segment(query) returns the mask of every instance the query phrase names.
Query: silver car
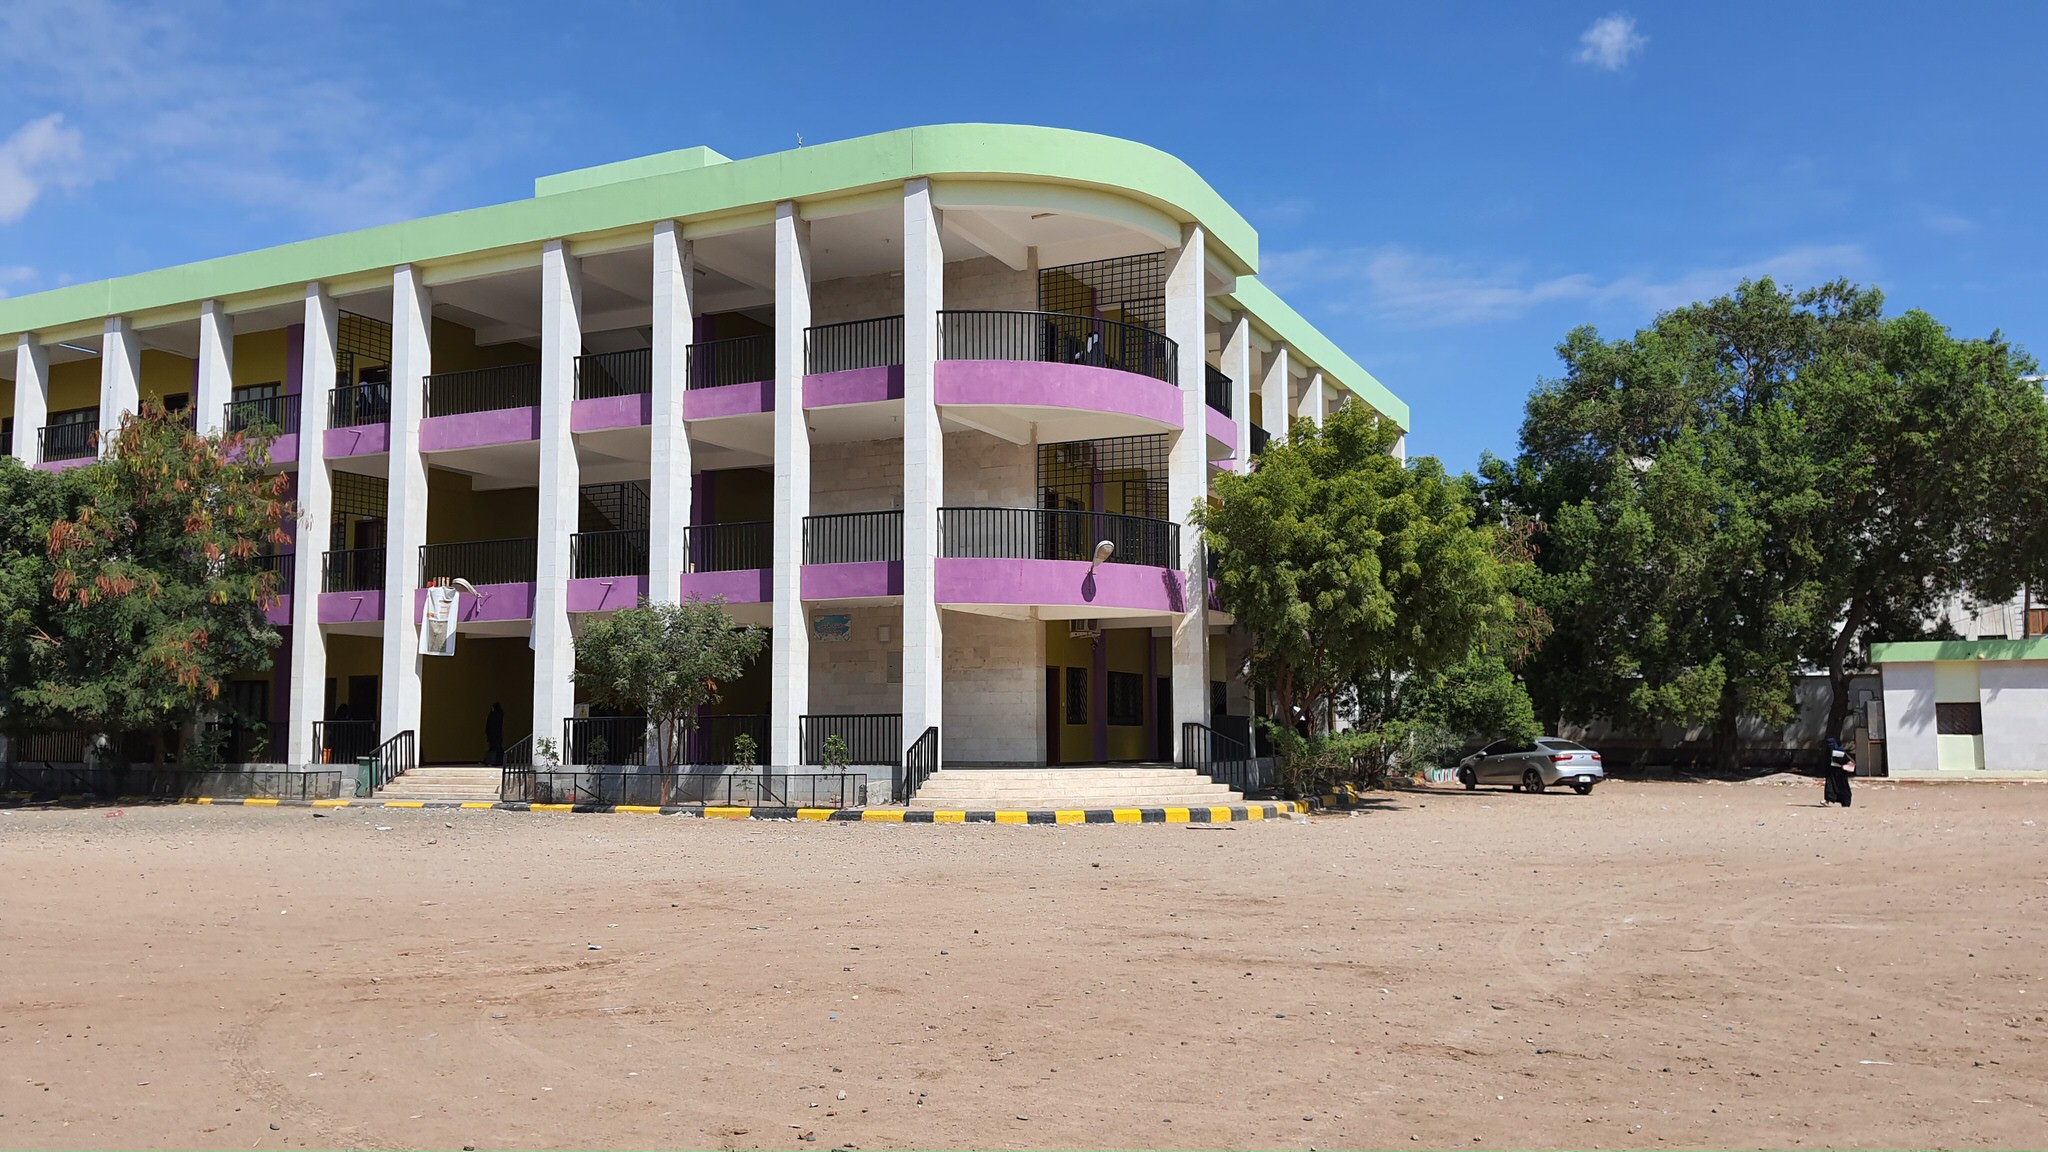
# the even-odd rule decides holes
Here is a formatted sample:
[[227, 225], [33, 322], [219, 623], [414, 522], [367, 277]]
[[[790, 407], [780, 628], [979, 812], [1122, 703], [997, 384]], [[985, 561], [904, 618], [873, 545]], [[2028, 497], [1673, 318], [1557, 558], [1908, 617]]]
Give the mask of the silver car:
[[1482, 783], [1512, 785], [1515, 790], [1542, 794], [1549, 786], [1566, 785], [1582, 796], [1590, 793], [1594, 785], [1605, 778], [1600, 754], [1573, 742], [1555, 737], [1542, 737], [1532, 742], [1499, 740], [1462, 760], [1457, 776], [1467, 790], [1475, 789]]

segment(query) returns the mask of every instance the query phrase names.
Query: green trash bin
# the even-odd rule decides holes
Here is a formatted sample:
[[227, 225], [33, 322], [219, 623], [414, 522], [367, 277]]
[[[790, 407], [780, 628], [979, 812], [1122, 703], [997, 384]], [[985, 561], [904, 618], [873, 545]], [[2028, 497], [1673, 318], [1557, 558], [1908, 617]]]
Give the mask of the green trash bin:
[[367, 798], [373, 794], [376, 777], [380, 764], [378, 757], [369, 756], [357, 758], [358, 773], [355, 796]]

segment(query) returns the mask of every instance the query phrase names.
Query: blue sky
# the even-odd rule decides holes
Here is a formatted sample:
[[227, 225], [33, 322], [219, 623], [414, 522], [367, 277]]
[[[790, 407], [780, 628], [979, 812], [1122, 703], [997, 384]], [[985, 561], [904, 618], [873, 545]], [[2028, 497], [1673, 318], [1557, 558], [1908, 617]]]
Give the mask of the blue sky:
[[1619, 336], [1666, 309], [1766, 272], [1798, 285], [1842, 275], [1885, 288], [1893, 308], [1923, 307], [1965, 335], [2001, 329], [2025, 346], [2048, 352], [2048, 225], [2043, 224], [2043, 44], [2048, 42], [2048, 5], [1551, 4], [1181, 3], [635, 3], [163, 4], [0, 2], [0, 291], [16, 294], [418, 215], [525, 196], [535, 175], [703, 143], [736, 158], [920, 123], [985, 120], [1040, 123], [1127, 136], [1182, 156], [1260, 230], [1267, 279], [1413, 406], [1411, 449], [1468, 469], [1483, 450], [1512, 453], [1528, 388], [1556, 370], [1554, 344], [1580, 322]]

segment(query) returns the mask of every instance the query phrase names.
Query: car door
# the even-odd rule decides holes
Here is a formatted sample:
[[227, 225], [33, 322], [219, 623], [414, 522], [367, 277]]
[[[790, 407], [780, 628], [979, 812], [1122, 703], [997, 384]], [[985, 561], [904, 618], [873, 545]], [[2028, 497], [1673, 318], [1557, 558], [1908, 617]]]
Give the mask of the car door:
[[1520, 783], [1529, 764], [1529, 756], [1534, 750], [1534, 744], [1525, 742], [1503, 742], [1501, 753], [1489, 759], [1493, 769], [1491, 777], [1496, 783]]
[[1494, 767], [1494, 757], [1509, 747], [1509, 742], [1504, 740], [1494, 742], [1483, 747], [1472, 762], [1472, 770], [1476, 781], [1483, 782], [1490, 780]]

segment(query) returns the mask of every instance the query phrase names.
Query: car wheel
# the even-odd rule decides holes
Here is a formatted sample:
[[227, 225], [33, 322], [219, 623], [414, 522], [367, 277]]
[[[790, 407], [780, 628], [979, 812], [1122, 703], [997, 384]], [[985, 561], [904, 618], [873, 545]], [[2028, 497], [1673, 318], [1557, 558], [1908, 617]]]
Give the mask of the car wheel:
[[1593, 789], [1593, 784], [1574, 784], [1573, 788], [1576, 793], [1581, 796], [1589, 795]]
[[1536, 769], [1532, 768], [1525, 771], [1523, 782], [1523, 790], [1532, 794], [1540, 794], [1544, 792], [1546, 786], [1540, 773]]
[[1470, 767], [1464, 767], [1459, 770], [1458, 777], [1466, 790], [1476, 790], [1477, 784], [1476, 774]]

